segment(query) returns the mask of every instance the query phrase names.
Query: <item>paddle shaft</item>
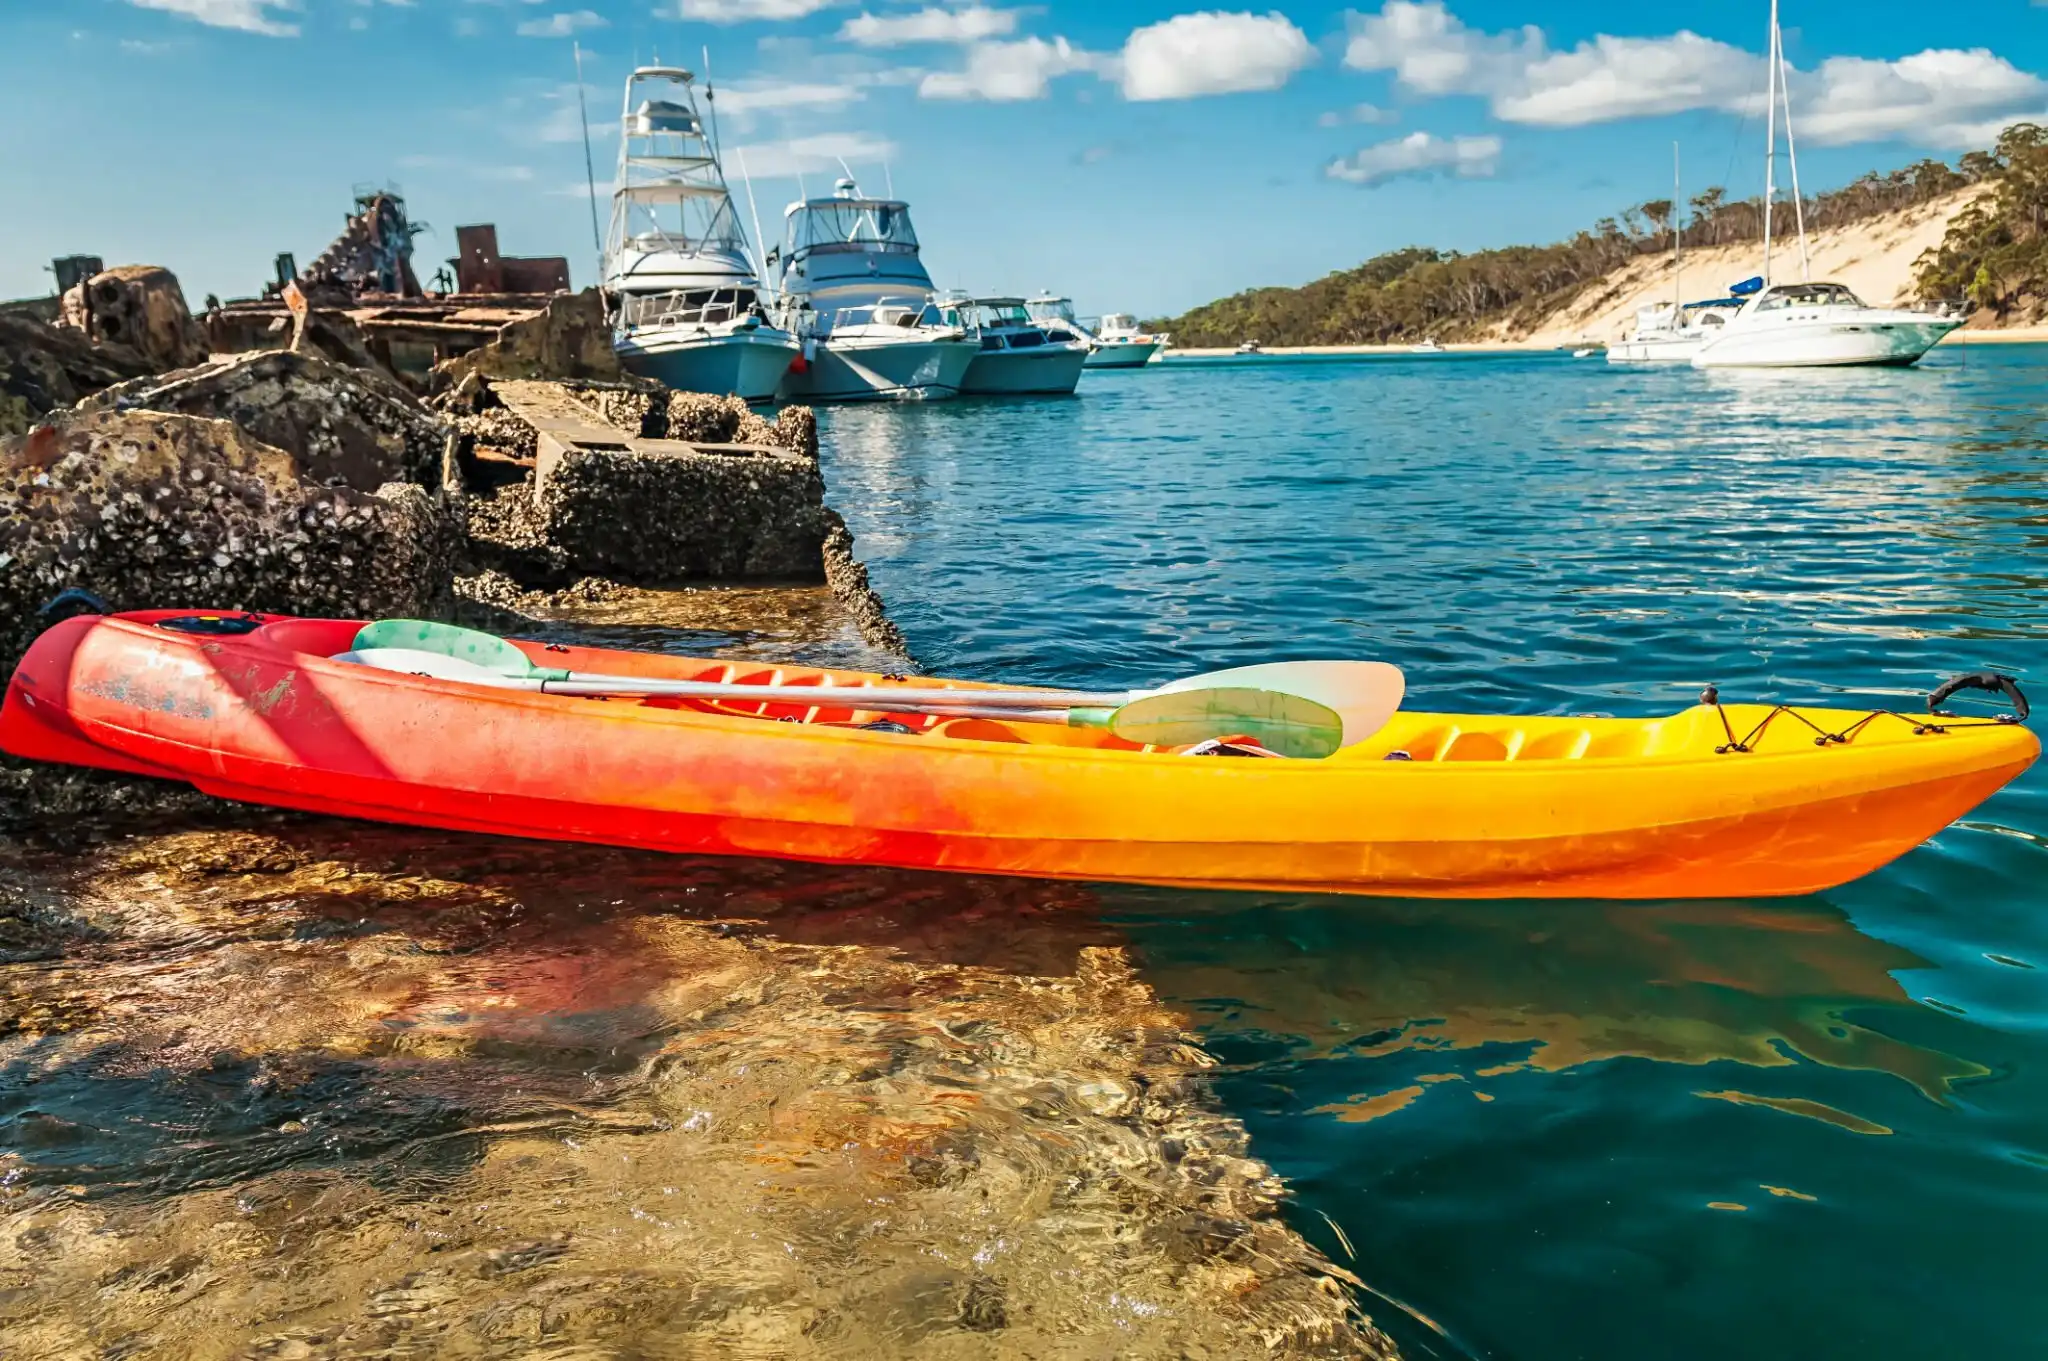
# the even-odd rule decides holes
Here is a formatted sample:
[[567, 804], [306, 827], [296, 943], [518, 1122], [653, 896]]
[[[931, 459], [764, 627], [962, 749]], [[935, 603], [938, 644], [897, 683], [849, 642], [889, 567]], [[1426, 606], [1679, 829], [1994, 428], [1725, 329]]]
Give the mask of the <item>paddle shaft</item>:
[[681, 681], [571, 672], [562, 679], [541, 678], [534, 687], [551, 694], [578, 696], [625, 695], [734, 700], [872, 709], [891, 707], [910, 711], [967, 709], [1018, 710], [1114, 709], [1153, 693], [1148, 691], [1098, 692], [1059, 690], [986, 690], [899, 686], [820, 686]]

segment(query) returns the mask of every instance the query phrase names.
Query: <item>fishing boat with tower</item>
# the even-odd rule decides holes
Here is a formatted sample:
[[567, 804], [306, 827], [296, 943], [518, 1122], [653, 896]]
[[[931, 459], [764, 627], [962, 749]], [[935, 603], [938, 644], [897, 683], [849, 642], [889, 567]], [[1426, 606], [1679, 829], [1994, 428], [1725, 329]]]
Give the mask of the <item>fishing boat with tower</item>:
[[613, 311], [613, 346], [626, 370], [683, 391], [735, 394], [750, 402], [772, 401], [799, 350], [799, 340], [772, 320], [745, 234], [737, 218], [718, 157], [714, 129], [707, 128], [695, 96], [695, 74], [679, 67], [652, 66], [635, 69], [626, 81], [620, 153], [603, 269], [604, 290]]

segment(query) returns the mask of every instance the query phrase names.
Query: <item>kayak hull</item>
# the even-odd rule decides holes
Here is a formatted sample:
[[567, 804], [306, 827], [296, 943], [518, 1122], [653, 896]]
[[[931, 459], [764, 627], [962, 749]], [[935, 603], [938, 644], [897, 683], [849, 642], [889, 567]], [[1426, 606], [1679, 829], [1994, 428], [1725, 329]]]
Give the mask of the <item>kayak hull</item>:
[[[652, 849], [1099, 881], [1457, 897], [1712, 897], [1798, 894], [1828, 889], [1896, 859], [1978, 804], [2034, 761], [2040, 744], [2024, 727], [1986, 724], [1917, 735], [1905, 719], [1880, 719], [1825, 747], [1790, 715], [1773, 720], [1750, 752], [1717, 754], [1723, 716], [1710, 708], [1645, 721], [1400, 714], [1382, 735], [1322, 761], [1191, 758], [1051, 725], [934, 718], [909, 735], [852, 726], [877, 715], [783, 701], [727, 705], [656, 699], [581, 699], [431, 680], [329, 660], [352, 644], [356, 622], [275, 618], [247, 636], [204, 636], [164, 629], [160, 613], [73, 619], [46, 632], [21, 663], [0, 709], [0, 746], [17, 755], [178, 779], [226, 799], [411, 825]], [[646, 654], [519, 645], [542, 664], [609, 674], [783, 684], [886, 684], [880, 678]], [[1823, 729], [1842, 730], [1860, 715], [1805, 709]], [[1727, 718], [1741, 733], [1769, 711], [1730, 705]]]

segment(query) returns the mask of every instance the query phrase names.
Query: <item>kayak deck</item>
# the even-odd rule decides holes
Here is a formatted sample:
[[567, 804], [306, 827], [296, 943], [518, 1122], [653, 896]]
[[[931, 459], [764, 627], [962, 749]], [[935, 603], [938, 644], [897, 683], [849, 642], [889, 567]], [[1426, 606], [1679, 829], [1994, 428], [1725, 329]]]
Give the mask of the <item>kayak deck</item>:
[[1399, 713], [1375, 735], [1324, 760], [1213, 759], [1131, 744], [1097, 728], [811, 705], [789, 694], [812, 685], [901, 685], [901, 677], [519, 642], [536, 665], [615, 675], [778, 686], [763, 700], [566, 697], [431, 679], [330, 660], [352, 646], [356, 621], [274, 619], [241, 636], [180, 633], [159, 613], [74, 619], [45, 632], [18, 669], [0, 713], [0, 745], [19, 755], [181, 779], [222, 797], [409, 824], [650, 848], [1097, 880], [1452, 896], [1742, 896], [1810, 892], [1847, 881], [1911, 849], [2027, 768], [2040, 746], [2023, 726], [1928, 723], [1840, 710], [1702, 706], [1648, 719]]

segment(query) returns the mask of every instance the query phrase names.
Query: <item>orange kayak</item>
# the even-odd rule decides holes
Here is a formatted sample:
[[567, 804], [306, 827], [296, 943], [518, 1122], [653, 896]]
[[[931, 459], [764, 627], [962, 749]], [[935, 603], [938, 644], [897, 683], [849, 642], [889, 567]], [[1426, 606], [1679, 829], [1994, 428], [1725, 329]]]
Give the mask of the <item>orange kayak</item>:
[[434, 679], [333, 660], [351, 648], [359, 622], [264, 616], [232, 617], [233, 632], [192, 632], [191, 614], [152, 612], [72, 618], [45, 631], [19, 665], [0, 709], [0, 747], [21, 756], [181, 780], [223, 798], [397, 823], [644, 848], [1087, 880], [1437, 896], [1685, 897], [1799, 894], [1829, 888], [1881, 866], [1932, 836], [2027, 768], [2041, 748], [2023, 725], [1752, 705], [1706, 706], [1643, 720], [1400, 713], [1376, 735], [1321, 760], [1221, 759], [1134, 745], [1104, 731], [988, 718], [909, 715], [805, 704], [803, 686], [893, 685], [889, 677], [519, 642], [534, 663], [608, 675], [787, 686], [764, 699], [578, 698]]

